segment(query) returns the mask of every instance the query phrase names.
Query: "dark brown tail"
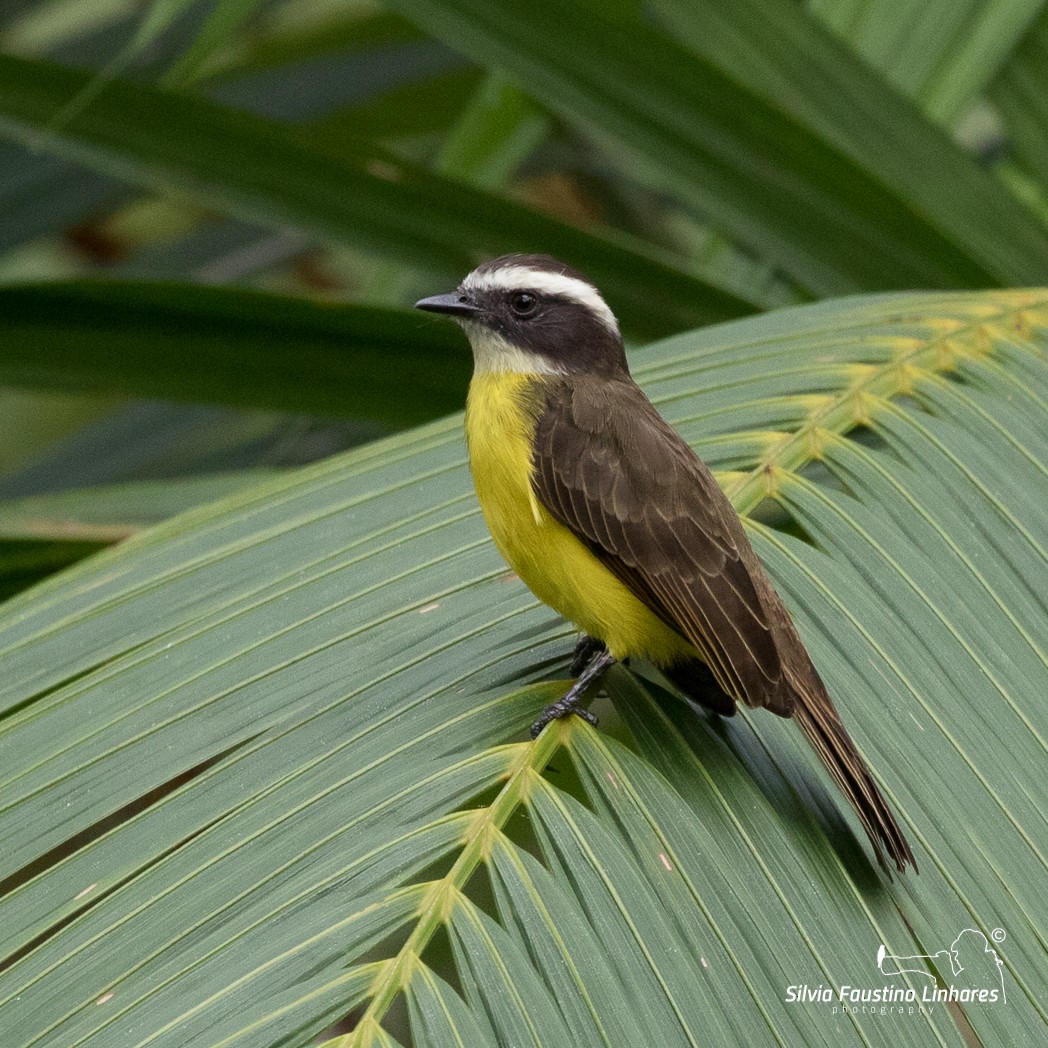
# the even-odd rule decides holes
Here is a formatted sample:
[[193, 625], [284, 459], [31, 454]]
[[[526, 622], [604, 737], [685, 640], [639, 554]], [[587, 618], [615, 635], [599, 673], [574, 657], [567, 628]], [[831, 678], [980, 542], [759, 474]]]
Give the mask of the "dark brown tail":
[[872, 844], [879, 863], [890, 876], [889, 858], [901, 874], [909, 863], [917, 873], [917, 866], [907, 841], [885, 799], [878, 788], [825, 690], [819, 689], [823, 693], [815, 696], [797, 694], [792, 716], [800, 726], [841, 790], [853, 805]]

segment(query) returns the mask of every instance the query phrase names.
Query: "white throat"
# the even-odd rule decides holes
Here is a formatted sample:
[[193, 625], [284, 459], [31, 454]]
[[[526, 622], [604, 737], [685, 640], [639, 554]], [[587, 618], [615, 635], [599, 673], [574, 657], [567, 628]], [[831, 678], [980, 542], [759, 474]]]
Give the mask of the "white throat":
[[564, 370], [538, 354], [515, 345], [484, 325], [476, 322], [464, 321], [463, 326], [469, 338], [473, 353], [475, 374], [496, 373], [539, 374], [565, 374]]

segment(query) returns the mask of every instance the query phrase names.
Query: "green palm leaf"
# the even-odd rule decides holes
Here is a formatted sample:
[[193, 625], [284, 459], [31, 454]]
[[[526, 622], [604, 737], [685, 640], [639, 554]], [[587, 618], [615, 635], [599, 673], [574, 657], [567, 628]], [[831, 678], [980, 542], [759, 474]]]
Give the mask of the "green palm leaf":
[[446, 326], [423, 322], [412, 311], [311, 302], [297, 297], [169, 282], [51, 282], [0, 287], [0, 380], [15, 386], [83, 390], [116, 396], [148, 396], [371, 418], [401, 426], [426, 421], [458, 406], [469, 371], [468, 357]]
[[[534, 743], [521, 740], [538, 707], [559, 692], [572, 632], [507, 573], [490, 544], [470, 490], [457, 417], [388, 439], [173, 519], [5, 604], [0, 622], [0, 842], [0, 1043], [23, 1045], [308, 1045], [350, 1012], [342, 1044], [1031, 1044], [1043, 1038], [1044, 826], [1038, 775], [1046, 754], [1045, 476], [1048, 453], [1045, 294], [1033, 292], [885, 296], [825, 303], [680, 336], [637, 355], [636, 377], [717, 470], [744, 515], [773, 498], [791, 525], [748, 524], [845, 716], [912, 839], [922, 874], [884, 883], [849, 815], [791, 725], [766, 714], [713, 722], [682, 704], [641, 667], [614, 673], [600, 731], [562, 721]], [[966, 928], [1000, 932], [1007, 1002], [940, 1005], [907, 1016], [844, 1014], [823, 1003], [787, 1003], [788, 986], [882, 986], [876, 953], [935, 954]], [[930, 979], [914, 973], [890, 982], [920, 994]]]
[[596, 19], [588, 6], [533, 0], [524, 18], [493, 0], [393, 0], [392, 6], [473, 60], [506, 68], [524, 88], [602, 142], [610, 142], [620, 170], [691, 203], [716, 228], [787, 273], [802, 286], [821, 294], [910, 286], [961, 287], [1040, 281], [1046, 260], [1044, 240], [1032, 213], [1019, 205], [952, 142], [794, 3], [659, 2], [654, 5], [677, 33], [664, 32], [638, 5], [617, 5]]
[[572, 259], [602, 282], [628, 328], [649, 336], [749, 312], [754, 307], [730, 293], [697, 280], [657, 250], [628, 237], [589, 234], [526, 207], [403, 161], [376, 142], [339, 135], [332, 140], [193, 96], [177, 94], [117, 78], [106, 81], [104, 92], [55, 128], [52, 118], [93, 83], [91, 75], [54, 64], [0, 54], [0, 135], [37, 149], [45, 148], [119, 178], [162, 190], [188, 193], [234, 217], [268, 227], [301, 229], [327, 242], [346, 242], [381, 258], [459, 278], [481, 253], [546, 249]]

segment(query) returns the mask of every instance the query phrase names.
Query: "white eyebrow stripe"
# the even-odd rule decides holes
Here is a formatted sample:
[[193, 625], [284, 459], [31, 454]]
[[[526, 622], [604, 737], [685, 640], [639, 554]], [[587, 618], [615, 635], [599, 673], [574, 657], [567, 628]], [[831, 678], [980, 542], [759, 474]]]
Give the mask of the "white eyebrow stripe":
[[612, 331], [618, 332], [618, 326], [614, 315], [596, 288], [584, 281], [562, 274], [520, 266], [509, 266], [478, 274], [473, 271], [463, 282], [463, 290], [475, 292], [498, 290], [531, 290], [567, 299], [589, 309]]

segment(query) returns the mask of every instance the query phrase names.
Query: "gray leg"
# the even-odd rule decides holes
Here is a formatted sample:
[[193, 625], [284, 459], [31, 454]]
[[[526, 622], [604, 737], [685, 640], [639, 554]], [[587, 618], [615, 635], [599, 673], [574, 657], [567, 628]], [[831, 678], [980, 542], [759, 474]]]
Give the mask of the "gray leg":
[[597, 718], [587, 710], [581, 708], [580, 704], [586, 691], [616, 660], [607, 650], [603, 650], [587, 667], [569, 691], [558, 701], [545, 707], [541, 715], [531, 728], [531, 737], [536, 738], [550, 721], [575, 713], [591, 724], [597, 724]]
[[573, 652], [572, 659], [569, 669], [569, 676], [578, 678], [593, 658], [599, 652], [605, 650], [604, 642], [585, 633], [576, 645]]

